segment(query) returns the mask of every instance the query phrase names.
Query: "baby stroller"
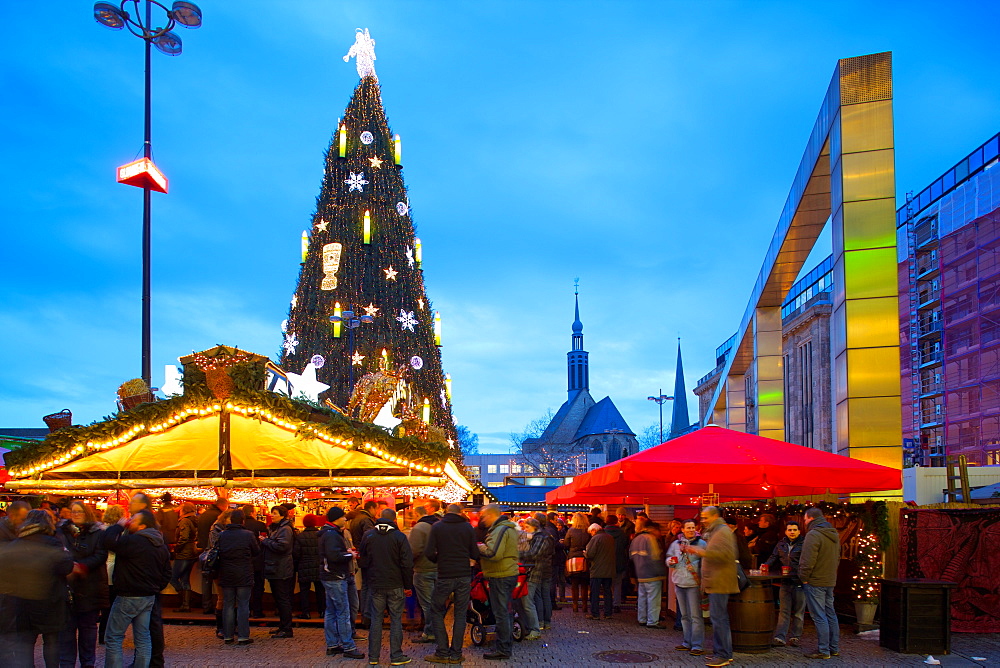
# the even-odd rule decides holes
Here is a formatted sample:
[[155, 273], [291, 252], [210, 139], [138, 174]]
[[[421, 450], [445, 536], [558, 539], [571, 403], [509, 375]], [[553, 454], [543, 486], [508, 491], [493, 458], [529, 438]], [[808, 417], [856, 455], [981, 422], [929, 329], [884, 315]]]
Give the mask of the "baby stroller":
[[[473, 577], [471, 584], [471, 593], [466, 622], [470, 625], [470, 636], [474, 646], [482, 646], [488, 641], [488, 636], [496, 633], [496, 620], [491, 608], [488, 595], [488, 585], [482, 573], [476, 573]], [[512, 615], [512, 638], [518, 642], [522, 641], [524, 633], [519, 616], [515, 610]]]

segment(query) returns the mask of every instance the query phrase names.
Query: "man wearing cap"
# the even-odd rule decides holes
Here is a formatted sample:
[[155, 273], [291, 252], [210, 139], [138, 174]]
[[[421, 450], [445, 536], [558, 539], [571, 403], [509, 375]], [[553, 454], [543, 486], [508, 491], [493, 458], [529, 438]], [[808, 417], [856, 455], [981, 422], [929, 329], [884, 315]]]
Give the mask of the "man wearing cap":
[[349, 548], [344, 536], [344, 527], [346, 523], [345, 511], [341, 507], [334, 506], [329, 509], [326, 515], [326, 523], [320, 530], [320, 557], [321, 561], [320, 578], [326, 593], [326, 606], [324, 618], [324, 631], [327, 655], [343, 654], [344, 658], [363, 659], [365, 655], [358, 650], [354, 641], [350, 615], [348, 588], [354, 586], [351, 565], [356, 555], [353, 549]]

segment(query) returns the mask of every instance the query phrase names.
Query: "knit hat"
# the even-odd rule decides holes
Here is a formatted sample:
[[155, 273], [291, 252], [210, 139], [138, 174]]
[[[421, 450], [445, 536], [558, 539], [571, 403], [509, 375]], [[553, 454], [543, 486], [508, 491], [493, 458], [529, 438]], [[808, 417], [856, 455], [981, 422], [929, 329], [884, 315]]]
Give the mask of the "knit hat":
[[326, 518], [328, 522], [333, 523], [338, 519], [345, 516], [345, 511], [338, 506], [333, 506], [327, 511]]
[[320, 518], [313, 514], [308, 514], [303, 517], [303, 526], [306, 528], [314, 528], [320, 524]]

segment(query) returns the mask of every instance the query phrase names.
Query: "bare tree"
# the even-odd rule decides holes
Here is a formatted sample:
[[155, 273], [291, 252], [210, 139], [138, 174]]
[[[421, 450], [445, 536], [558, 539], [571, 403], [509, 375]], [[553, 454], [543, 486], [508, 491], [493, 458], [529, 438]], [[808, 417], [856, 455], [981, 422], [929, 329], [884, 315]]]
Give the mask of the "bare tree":
[[660, 436], [661, 434], [659, 424], [653, 424], [646, 427], [637, 438], [640, 452], [641, 451], [661, 444]]
[[555, 415], [550, 408], [545, 414], [528, 423], [522, 431], [510, 433], [510, 441], [518, 457], [529, 472], [555, 476], [575, 475], [579, 472], [577, 463], [582, 460], [586, 464], [586, 454], [582, 446], [542, 444], [537, 441], [543, 434]]

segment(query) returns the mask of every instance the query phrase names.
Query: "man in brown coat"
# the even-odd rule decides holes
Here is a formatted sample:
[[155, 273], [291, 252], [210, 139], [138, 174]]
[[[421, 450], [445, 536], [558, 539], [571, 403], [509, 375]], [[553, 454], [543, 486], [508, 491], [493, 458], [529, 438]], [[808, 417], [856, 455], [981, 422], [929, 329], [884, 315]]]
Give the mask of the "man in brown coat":
[[737, 549], [735, 536], [723, 520], [718, 507], [708, 506], [702, 510], [703, 537], [707, 542], [706, 547], [683, 546], [682, 551], [699, 555], [701, 559], [701, 569], [702, 587], [708, 595], [710, 607], [710, 617], [713, 629], [713, 657], [705, 665], [712, 667], [731, 665], [733, 656], [728, 605], [730, 594], [739, 593], [736, 569]]

